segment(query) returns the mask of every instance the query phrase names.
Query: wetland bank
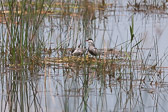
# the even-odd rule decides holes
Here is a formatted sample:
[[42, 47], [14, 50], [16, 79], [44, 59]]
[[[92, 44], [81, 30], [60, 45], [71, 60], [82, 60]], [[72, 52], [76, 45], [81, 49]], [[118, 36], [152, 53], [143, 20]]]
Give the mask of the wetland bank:
[[[68, 0], [24, 0], [20, 1], [14, 0], [2, 0], [0, 4], [0, 61], [1, 65], [0, 70], [0, 111], [5, 112], [11, 111], [18, 112], [61, 112], [113, 112], [119, 111], [132, 112], [136, 111], [140, 112], [153, 111], [166, 112], [168, 103], [168, 80], [167, 71], [168, 65], [167, 61], [168, 49], [167, 51], [168, 43], [167, 31], [168, 19], [168, 10], [166, 0], [123, 0], [82, 0], [78, 1]], [[85, 40], [92, 38], [97, 49], [104, 53], [100, 56], [92, 56], [87, 52], [81, 56], [73, 56], [71, 51], [80, 44], [82, 48], [88, 48], [88, 44]]]

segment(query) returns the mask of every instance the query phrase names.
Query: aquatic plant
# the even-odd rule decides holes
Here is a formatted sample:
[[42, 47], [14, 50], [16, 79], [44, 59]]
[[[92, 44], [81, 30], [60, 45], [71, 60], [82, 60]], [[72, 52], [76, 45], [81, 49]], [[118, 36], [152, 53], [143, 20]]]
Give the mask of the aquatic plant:
[[[30, 64], [34, 63], [33, 57], [39, 58], [40, 59], [43, 47], [44, 47], [44, 43], [40, 36], [39, 32], [39, 28], [46, 14], [48, 9], [47, 8], [44, 14], [44, 4], [46, 4], [47, 3], [43, 1], [45, 0], [30, 1], [24, 0], [19, 2], [16, 0], [12, 0], [14, 1], [1, 1], [0, 3], [2, 10], [3, 18], [2, 23], [4, 23], [2, 29], [0, 30], [6, 30], [7, 32], [1, 37], [3, 41], [3, 46], [2, 51], [4, 48], [5, 52], [5, 56], [6, 60], [10, 60], [9, 64], [15, 64], [19, 66], [19, 65]], [[50, 3], [49, 1], [48, 6], [50, 6], [51, 2]]]

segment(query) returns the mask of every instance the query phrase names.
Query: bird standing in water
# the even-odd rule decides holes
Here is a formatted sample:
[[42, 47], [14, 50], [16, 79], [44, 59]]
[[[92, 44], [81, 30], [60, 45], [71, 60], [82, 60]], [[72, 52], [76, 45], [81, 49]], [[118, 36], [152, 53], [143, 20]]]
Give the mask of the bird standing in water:
[[88, 46], [89, 44], [88, 51], [89, 53], [94, 56], [100, 55], [101, 53], [95, 46], [92, 39], [90, 38], [87, 40], [85, 41], [88, 41]]
[[76, 49], [72, 50], [72, 55], [77, 56], [82, 56], [86, 51], [85, 47], [84, 49], [80, 48], [80, 45], [82, 44], [78, 45], [78, 47]]

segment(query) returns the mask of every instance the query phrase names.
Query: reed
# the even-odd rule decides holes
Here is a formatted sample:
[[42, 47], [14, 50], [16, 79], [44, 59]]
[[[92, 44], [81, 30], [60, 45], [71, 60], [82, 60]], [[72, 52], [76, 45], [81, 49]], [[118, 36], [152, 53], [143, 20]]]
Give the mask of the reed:
[[22, 65], [31, 64], [32, 64], [32, 60], [31, 62], [33, 56], [37, 57], [41, 57], [42, 48], [44, 47], [42, 43], [43, 43], [39, 33], [39, 28], [46, 14], [45, 12], [44, 14], [44, 0], [38, 0], [34, 2], [30, 0], [30, 1], [25, 0], [18, 2], [16, 1], [18, 0], [14, 0], [12, 1], [1, 1], [0, 4], [2, 8], [3, 17], [3, 21], [5, 22], [2, 29], [7, 31], [6, 35], [2, 37], [1, 37], [5, 43], [3, 44], [2, 51], [5, 49], [6, 55], [5, 53], [5, 58], [10, 60], [10, 64]]
[[[3, 23], [0, 35], [1, 37], [1, 53], [2, 60], [0, 60], [1, 65], [0, 70], [2, 74], [1, 76], [2, 100], [1, 111], [52, 111], [56, 109], [67, 112], [70, 111], [136, 111], [133, 109], [140, 106], [144, 107], [143, 93], [146, 87], [148, 91], [155, 86], [157, 87], [157, 82], [151, 86], [146, 84], [149, 81], [143, 82], [147, 77], [155, 81], [163, 80], [157, 77], [148, 75], [149, 74], [157, 74], [157, 64], [146, 69], [141, 66], [142, 61], [147, 64], [148, 56], [145, 61], [140, 55], [144, 55], [139, 49], [143, 40], [137, 38], [136, 31], [136, 24], [134, 20], [134, 16], [131, 16], [128, 27], [128, 40], [120, 44], [119, 45], [116, 39], [114, 43], [113, 28], [117, 25], [111, 23], [113, 19], [120, 25], [120, 14], [117, 12], [118, 8], [108, 8], [105, 0], [90, 2], [88, 0], [82, 1], [65, 0], [56, 2], [40, 0], [34, 1], [28, 1], [24, 0], [20, 2], [14, 1], [1, 2], [0, 0], [3, 11]], [[70, 55], [71, 46], [75, 48], [78, 44], [82, 44], [82, 47], [87, 47], [86, 39], [93, 38], [98, 49], [107, 45], [108, 49], [101, 49], [103, 52], [108, 51], [105, 54], [97, 57], [86, 54], [80, 57]], [[155, 42], [156, 55], [158, 51], [157, 39]], [[159, 56], [157, 55], [156, 58], [156, 62], [159, 63]], [[136, 3], [136, 7], [139, 8], [141, 4]], [[105, 43], [105, 39], [109, 39], [109, 43]], [[166, 60], [167, 54], [161, 59]], [[166, 85], [161, 83], [160, 87]], [[97, 41], [101, 41], [98, 46]], [[121, 12], [121, 18], [124, 16]], [[46, 29], [48, 31], [46, 35], [45, 34]], [[114, 44], [114, 48], [110, 47]], [[145, 97], [148, 93], [144, 93]], [[157, 106], [153, 107], [154, 110]]]

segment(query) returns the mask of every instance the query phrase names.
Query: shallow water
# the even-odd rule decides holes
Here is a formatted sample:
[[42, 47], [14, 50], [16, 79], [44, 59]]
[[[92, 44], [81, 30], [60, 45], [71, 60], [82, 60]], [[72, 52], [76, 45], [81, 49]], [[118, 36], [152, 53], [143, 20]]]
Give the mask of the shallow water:
[[[117, 1], [116, 4], [117, 4], [116, 8], [110, 6], [103, 10], [91, 10], [94, 12], [86, 13], [89, 15], [68, 15], [64, 16], [55, 14], [50, 14], [45, 17], [43, 22], [42, 22], [37, 35], [38, 35], [42, 41], [44, 38], [45, 45], [48, 50], [51, 46], [52, 51], [51, 55], [44, 54], [42, 62], [45, 64], [32, 71], [28, 68], [20, 69], [16, 67], [6, 66], [1, 60], [0, 106], [0, 111], [35, 111], [37, 112], [42, 111], [46, 112], [75, 111], [98, 111], [103, 112], [122, 111], [126, 112], [133, 111], [156, 111], [163, 112], [168, 110], [167, 104], [168, 106], [167, 92], [168, 88], [167, 67], [167, 50], [168, 44], [166, 44], [167, 40], [167, 23], [168, 25], [166, 10], [162, 11], [165, 13], [159, 13], [163, 10], [156, 10], [144, 12], [137, 12], [125, 6], [127, 2]], [[88, 61], [82, 64], [78, 61], [68, 63], [64, 62], [43, 61], [48, 58], [52, 59], [58, 57], [63, 54], [57, 52], [56, 48], [67, 48], [76, 47], [80, 42], [84, 46], [88, 46], [86, 42], [86, 38], [93, 38], [95, 42], [95, 46], [99, 49], [113, 49], [125, 51], [129, 54], [131, 51], [131, 45], [134, 46], [138, 42], [142, 40], [138, 47], [134, 47], [131, 59], [128, 57], [116, 58], [116, 60], [109, 63], [104, 63], [88, 64]], [[132, 43], [130, 45], [130, 28], [132, 17], [134, 21], [134, 29], [135, 37]], [[78, 10], [73, 9], [73, 13]], [[62, 43], [61, 47], [58, 43]], [[93, 19], [92, 16], [96, 16]]]

